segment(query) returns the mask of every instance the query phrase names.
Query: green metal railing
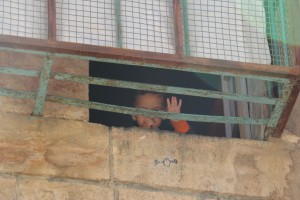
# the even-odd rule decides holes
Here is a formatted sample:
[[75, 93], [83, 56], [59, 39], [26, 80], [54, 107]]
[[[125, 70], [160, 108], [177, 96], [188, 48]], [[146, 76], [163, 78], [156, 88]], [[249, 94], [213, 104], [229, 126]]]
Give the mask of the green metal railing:
[[[284, 94], [282, 98], [275, 98], [256, 96], [243, 95], [239, 94], [187, 88], [149, 84], [92, 77], [83, 76], [64, 73], [57, 73], [51, 72], [51, 67], [54, 57], [70, 57], [78, 59], [102, 61], [108, 61], [104, 58], [71, 55], [67, 54], [51, 53], [41, 51], [35, 51], [7, 48], [1, 47], [0, 50], [5, 51], [20, 52], [32, 54], [36, 54], [45, 56], [42, 71], [15, 68], [7, 66], [0, 66], [0, 73], [32, 77], [40, 77], [39, 86], [38, 91], [34, 92], [9, 90], [9, 89], [0, 88], [0, 96], [10, 96], [18, 98], [25, 98], [36, 99], [36, 103], [33, 111], [33, 115], [39, 116], [43, 115], [44, 105], [46, 101], [87, 108], [132, 115], [143, 115], [153, 117], [158, 117], [166, 119], [181, 120], [204, 122], [238, 124], [261, 125], [266, 125], [266, 135], [270, 134], [275, 127], [279, 119], [292, 87], [292, 83], [289, 79], [281, 78], [272, 78], [265, 76], [257, 76], [251, 75], [250, 78], [257, 78], [261, 80], [268, 80], [277, 81], [283, 84], [284, 86], [283, 92]], [[269, 119], [259, 118], [261, 119], [256, 119], [244, 117], [233, 117], [217, 116], [186, 114], [178, 114], [159, 111], [153, 111], [128, 107], [107, 104], [78, 99], [68, 98], [60, 96], [56, 96], [47, 94], [48, 83], [50, 79], [75, 82], [81, 83], [132, 89], [139, 90], [145, 90], [158, 92], [179, 94], [202, 97], [209, 98], [233, 100], [234, 101], [242, 101], [265, 104], [274, 106], [274, 111]], [[143, 67], [155, 67], [154, 65], [146, 65]], [[185, 71], [193, 70], [187, 67]], [[210, 73], [218, 75], [218, 72], [212, 72]], [[230, 74], [233, 76], [239, 76], [237, 75]], [[122, 62], [128, 64], [128, 62]], [[167, 69], [174, 70], [172, 68]], [[247, 77], [249, 75], [243, 75]]]

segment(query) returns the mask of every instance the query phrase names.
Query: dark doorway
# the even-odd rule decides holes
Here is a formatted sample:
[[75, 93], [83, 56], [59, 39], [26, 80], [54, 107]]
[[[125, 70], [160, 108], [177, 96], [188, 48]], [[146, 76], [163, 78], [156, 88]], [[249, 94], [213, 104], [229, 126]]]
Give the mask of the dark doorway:
[[[188, 72], [186, 72], [151, 68], [138, 66], [90, 61], [90, 77], [97, 77], [136, 82], [182, 87], [200, 89], [220, 91], [221, 85], [219, 76], [197, 74]], [[132, 107], [133, 98], [135, 91], [130, 89], [126, 89], [93, 85], [89, 85], [89, 101]], [[182, 113], [208, 115], [223, 115], [223, 105], [222, 100], [217, 100], [213, 99], [196, 97], [181, 95], [174, 95], [183, 100]], [[103, 124], [108, 126], [123, 127], [132, 127], [134, 123], [130, 115], [127, 115], [90, 109], [90, 122]], [[212, 123], [189, 122], [196, 134], [215, 136], [225, 136], [224, 124]], [[170, 96], [173, 94], [166, 94], [166, 96]]]

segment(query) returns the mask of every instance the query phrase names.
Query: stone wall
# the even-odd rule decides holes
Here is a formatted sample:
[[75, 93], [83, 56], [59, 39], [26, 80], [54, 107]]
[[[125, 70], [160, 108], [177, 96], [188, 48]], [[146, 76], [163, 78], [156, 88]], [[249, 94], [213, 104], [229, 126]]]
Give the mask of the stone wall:
[[[298, 124], [300, 103], [298, 100], [282, 138], [270, 138], [266, 141], [256, 141], [237, 139], [216, 138], [193, 135], [180, 135], [169, 132], [157, 132], [135, 128], [129, 129], [111, 128], [98, 124], [88, 123], [88, 110], [64, 105], [46, 103], [44, 117], [35, 117], [30, 115], [34, 106], [34, 101], [4, 97], [0, 97], [0, 199], [7, 200], [62, 200], [82, 200], [124, 200], [137, 199], [150, 200], [154, 199], [179, 200], [255, 200], [263, 199], [274, 200], [300, 200], [300, 130]], [[25, 68], [40, 69], [43, 64], [43, 57], [17, 53], [0, 52], [0, 65]], [[80, 84], [55, 81], [51, 81], [49, 87], [49, 93], [69, 97], [84, 99], [88, 98], [88, 87]], [[38, 84], [38, 80], [34, 78], [17, 77], [12, 75], [0, 75], [0, 86], [9, 89], [36, 91]], [[88, 74], [88, 62], [66, 59], [55, 59], [53, 70], [78, 74]]]
[[268, 142], [235, 139], [215, 138], [192, 135], [180, 135], [168, 132], [147, 131], [136, 128], [131, 129], [111, 128], [101, 125], [78, 121], [42, 117], [31, 117], [23, 115], [2, 113], [0, 117], [0, 146], [1, 150], [0, 159], [0, 199], [15, 199], [19, 200], [32, 199], [85, 199], [90, 200], [103, 199], [108, 200], [149, 199], [167, 199], [206, 200], [219, 199], [223, 200], [236, 199], [292, 199], [294, 188], [290, 184], [296, 172], [294, 168], [299, 164], [299, 160], [293, 160], [300, 154], [296, 150], [299, 145], [299, 137], [287, 132], [281, 139], [270, 138]]

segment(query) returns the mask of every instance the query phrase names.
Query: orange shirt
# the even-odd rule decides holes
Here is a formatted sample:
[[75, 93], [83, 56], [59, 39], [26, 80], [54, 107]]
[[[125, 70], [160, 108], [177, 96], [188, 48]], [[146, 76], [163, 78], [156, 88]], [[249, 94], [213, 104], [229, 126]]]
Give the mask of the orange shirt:
[[189, 124], [185, 121], [184, 120], [174, 121], [170, 120], [171, 123], [174, 128], [175, 131], [179, 133], [184, 134], [188, 132], [190, 128]]

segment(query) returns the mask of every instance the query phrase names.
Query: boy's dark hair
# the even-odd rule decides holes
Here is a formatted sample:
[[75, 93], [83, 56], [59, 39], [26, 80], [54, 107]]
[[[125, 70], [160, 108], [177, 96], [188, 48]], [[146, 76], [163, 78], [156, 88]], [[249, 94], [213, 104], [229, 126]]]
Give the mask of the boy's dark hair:
[[[136, 90], [135, 95], [134, 93], [133, 106], [134, 108], [136, 105], [136, 101], [139, 96], [142, 96], [148, 94], [152, 94], [161, 96], [164, 100], [165, 98], [165, 95], [162, 93], [150, 91], [140, 90]], [[165, 100], [163, 102], [163, 107], [167, 106], [165, 104]]]

